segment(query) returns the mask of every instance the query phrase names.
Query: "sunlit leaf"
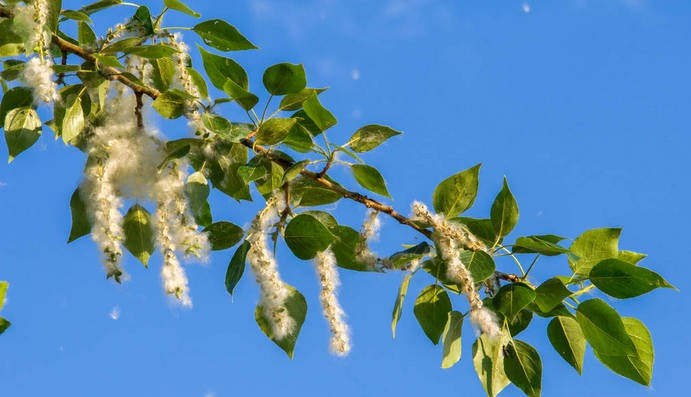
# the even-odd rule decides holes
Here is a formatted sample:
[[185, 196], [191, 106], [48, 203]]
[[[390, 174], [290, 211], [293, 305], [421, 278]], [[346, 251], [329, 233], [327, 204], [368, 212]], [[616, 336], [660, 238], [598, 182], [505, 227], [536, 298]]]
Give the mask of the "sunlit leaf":
[[394, 306], [392, 314], [392, 321], [391, 325], [392, 331], [392, 337], [395, 338], [396, 336], [396, 332], [397, 324], [401, 316], [404, 302], [412, 275], [410, 274], [406, 274], [403, 279], [399, 288], [396, 300]]
[[246, 257], [250, 247], [250, 243], [245, 240], [237, 249], [230, 260], [225, 277], [225, 286], [228, 293], [232, 296], [235, 288], [242, 276], [246, 265]]
[[214, 19], [202, 22], [194, 26], [193, 30], [201, 37], [205, 44], [222, 51], [233, 51], [254, 49], [258, 48], [243, 36], [235, 27], [220, 19]]
[[268, 92], [273, 95], [279, 95], [294, 94], [299, 92], [305, 88], [306, 84], [306, 77], [303, 65], [301, 64], [279, 63], [266, 69], [263, 75], [263, 83]]
[[348, 143], [352, 150], [359, 153], [369, 151], [377, 147], [391, 137], [402, 134], [403, 133], [386, 126], [371, 124], [362, 127], [356, 131], [350, 139]]
[[557, 316], [551, 320], [547, 328], [548, 337], [552, 345], [555, 349], [565, 361], [575, 368], [578, 373], [582, 375], [582, 368], [586, 345], [585, 338], [577, 321], [570, 317]]
[[146, 267], [154, 248], [154, 230], [151, 221], [151, 217], [148, 211], [140, 205], [136, 204], [129, 209], [123, 220], [123, 230], [125, 234], [125, 240], [123, 244], [131, 254], [141, 261]]
[[440, 338], [443, 332], [448, 318], [448, 314], [452, 308], [450, 299], [444, 288], [438, 285], [429, 285], [423, 289], [416, 299], [414, 307], [414, 314], [424, 332], [434, 345], [438, 344]]
[[606, 259], [596, 264], [590, 271], [589, 278], [596, 287], [607, 294], [616, 298], [624, 299], [638, 296], [646, 293], [658, 288], [675, 288], [660, 275], [652, 271], [642, 267], [634, 265], [619, 259]]
[[450, 311], [448, 314], [448, 318], [442, 335], [443, 351], [442, 368], [450, 368], [461, 359], [461, 346], [462, 328], [464, 317], [459, 311]]
[[442, 213], [448, 218], [456, 217], [472, 206], [476, 198], [478, 189], [480, 164], [469, 169], [465, 170], [450, 177], [441, 182], [435, 189], [433, 196], [433, 204], [434, 208], [437, 213]]

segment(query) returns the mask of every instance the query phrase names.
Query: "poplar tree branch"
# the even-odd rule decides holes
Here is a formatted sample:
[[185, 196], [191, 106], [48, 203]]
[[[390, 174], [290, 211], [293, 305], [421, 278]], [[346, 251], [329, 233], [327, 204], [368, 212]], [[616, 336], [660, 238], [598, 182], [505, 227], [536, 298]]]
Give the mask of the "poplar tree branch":
[[[420, 226], [411, 219], [401, 214], [392, 207], [358, 192], [349, 190], [325, 178], [325, 174], [304, 170], [299, 173], [304, 177], [310, 179], [345, 198], [355, 201], [380, 212], [387, 214], [401, 224], [410, 227], [431, 240], [433, 233], [428, 229]], [[139, 105], [143, 94], [154, 100], [162, 93], [156, 89], [140, 84], [130, 79], [118, 69], [101, 65], [91, 51], [85, 49], [62, 38], [55, 33], [51, 33], [51, 42], [59, 48], [63, 53], [70, 53], [95, 64], [104, 77], [113, 81], [118, 81], [131, 89], [137, 98]], [[250, 139], [244, 139], [240, 142], [248, 148], [268, 156], [271, 160], [285, 169], [289, 168], [293, 163], [277, 156], [272, 155], [271, 151], [263, 146], [257, 145]], [[496, 271], [495, 277], [512, 282], [521, 279], [516, 275]], [[12, 14], [6, 7], [0, 7], [0, 17], [12, 18]]]

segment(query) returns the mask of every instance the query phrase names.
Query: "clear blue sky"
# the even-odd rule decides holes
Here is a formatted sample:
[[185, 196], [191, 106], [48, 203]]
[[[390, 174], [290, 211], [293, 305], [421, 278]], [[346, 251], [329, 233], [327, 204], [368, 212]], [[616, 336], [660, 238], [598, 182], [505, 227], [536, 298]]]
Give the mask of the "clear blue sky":
[[[480, 195], [470, 215], [485, 216], [505, 174], [519, 203], [522, 219], [510, 238], [538, 232], [574, 237], [590, 227], [623, 226], [621, 247], [649, 254], [644, 264], [660, 273], [682, 291], [659, 290], [628, 302], [606, 298], [622, 315], [642, 318], [653, 335], [657, 355], [650, 389], [610, 373], [588, 350], [582, 378], [566, 364], [546, 341], [546, 320], [537, 318], [521, 336], [543, 355], [543, 396], [608, 395], [612, 396], [683, 395], [688, 391], [690, 326], [688, 225], [691, 80], [691, 3], [684, 1], [620, 0], [509, 1], [469, 2], [412, 0], [369, 1], [292, 1], [264, 0], [223, 2], [189, 2], [206, 19], [222, 17], [235, 25], [262, 50], [235, 54], [251, 75], [251, 86], [260, 93], [262, 69], [278, 62], [304, 63], [310, 86], [331, 88], [319, 98], [339, 117], [330, 139], [343, 143], [362, 124], [383, 123], [405, 132], [365, 158], [385, 174], [395, 207], [407, 214], [412, 199], [430, 201], [432, 189], [445, 177], [482, 161]], [[441, 350], [426, 339], [411, 313], [414, 296], [432, 280], [421, 275], [413, 279], [396, 340], [390, 334], [391, 309], [402, 274], [342, 273], [341, 299], [353, 331], [354, 350], [344, 360], [328, 354], [328, 330], [318, 307], [316, 278], [310, 264], [291, 258], [285, 249], [279, 250], [280, 268], [286, 280], [303, 291], [311, 307], [292, 361], [260, 332], [252, 317], [259, 291], [247, 273], [232, 301], [222, 283], [231, 251], [215, 252], [209, 264], [187, 266], [195, 308], [183, 310], [164, 297], [159, 278], [159, 256], [154, 257], [148, 271], [129, 255], [124, 265], [133, 278], [122, 286], [105, 280], [97, 249], [88, 237], [66, 245], [70, 221], [68, 200], [80, 177], [84, 157], [46, 133], [34, 148], [0, 170], [0, 278], [11, 281], [7, 304], [1, 313], [14, 324], [0, 339], [0, 396], [156, 396], [329, 395], [333, 396], [422, 395], [484, 395], [471, 361], [472, 330], [465, 327], [462, 362], [450, 370], [440, 370]], [[254, 210], [214, 193], [214, 217], [245, 225]], [[376, 248], [382, 254], [417, 239], [413, 233], [387, 220]], [[553, 274], [568, 274], [564, 258], [542, 263], [533, 276], [536, 284]], [[356, 229], [365, 211], [344, 201], [336, 209]], [[184, 122], [163, 124], [162, 131], [176, 136], [186, 131]], [[193, 24], [192, 18], [170, 14], [169, 25]], [[132, 9], [125, 8], [110, 21], [121, 22]], [[523, 395], [512, 385], [501, 396]], [[78, 2], [65, 0], [64, 8], [77, 8]], [[504, 270], [515, 271], [509, 262], [500, 262]], [[160, 2], [148, 1], [153, 10], [160, 10]], [[3, 143], [0, 158], [8, 154]]]

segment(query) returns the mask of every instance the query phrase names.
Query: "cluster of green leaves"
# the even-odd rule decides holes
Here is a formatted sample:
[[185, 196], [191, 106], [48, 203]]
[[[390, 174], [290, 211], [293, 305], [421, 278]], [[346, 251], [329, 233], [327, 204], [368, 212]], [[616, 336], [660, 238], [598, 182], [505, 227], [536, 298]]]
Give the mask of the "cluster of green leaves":
[[[596, 288], [610, 297], [621, 299], [636, 297], [658, 288], [674, 288], [658, 274], [637, 264], [647, 255], [619, 249], [618, 242], [621, 230], [616, 228], [603, 228], [588, 230], [575, 239], [568, 248], [559, 244], [566, 238], [553, 235], [518, 236], [513, 244], [504, 244], [504, 239], [517, 225], [519, 210], [506, 181], [492, 204], [489, 218], [478, 219], [459, 216], [474, 203], [477, 192], [479, 165], [452, 176], [437, 186], [433, 198], [435, 211], [446, 214], [447, 222], [460, 222], [490, 247], [489, 252], [460, 250], [459, 254], [478, 286], [489, 280], [488, 295], [483, 305], [494, 313], [502, 326], [502, 337], [493, 338], [483, 335], [474, 342], [472, 352], [475, 368], [488, 395], [495, 396], [511, 382], [531, 397], [540, 395], [542, 366], [540, 356], [534, 347], [515, 337], [529, 326], [535, 315], [550, 319], [546, 329], [548, 339], [558, 354], [581, 375], [587, 343], [591, 346], [597, 358], [612, 371], [644, 385], [650, 385], [654, 355], [651, 336], [644, 324], [635, 318], [621, 316], [602, 299], [594, 298], [580, 302], [578, 297]], [[445, 264], [438, 255], [424, 261], [422, 268], [437, 280], [420, 292], [415, 301], [414, 314], [424, 332], [434, 344], [443, 343], [442, 368], [448, 368], [460, 360], [462, 327], [464, 314], [454, 310], [451, 297], [461, 292], [461, 286], [447, 279]], [[554, 276], [536, 287], [527, 280], [540, 256], [565, 256], [572, 272], [571, 276]], [[520, 277], [500, 287], [492, 277], [495, 273], [495, 258], [508, 255], [514, 259], [521, 273]], [[394, 306], [392, 324], [394, 337], [412, 274], [403, 278]], [[434, 252], [433, 247], [416, 246], [393, 256], [421, 259]], [[525, 272], [520, 260], [521, 256], [533, 256], [530, 267]]]
[[[297, 259], [308, 260], [329, 247], [334, 252], [339, 267], [354, 271], [402, 270], [405, 274], [394, 305], [392, 324], [394, 337], [412, 276], [427, 277], [433, 281], [417, 295], [413, 312], [428, 339], [443, 346], [442, 368], [449, 368], [461, 359], [462, 324], [467, 316], [455, 301], [463, 288], [447, 278], [446, 267], [433, 241], [410, 246], [381, 260], [378, 268], [356, 255], [365, 242], [356, 228], [341, 224], [327, 209], [313, 209], [348, 197], [371, 207], [380, 202], [346, 189], [352, 184], [383, 198], [391, 197], [383, 176], [377, 168], [365, 163], [359, 154], [371, 151], [401, 132], [383, 125], [366, 125], [356, 130], [344, 144], [331, 143], [327, 134], [338, 124], [335, 116], [319, 99], [325, 88], [308, 87], [305, 70], [301, 64], [281, 63], [266, 68], [262, 80], [266, 99], [261, 107], [260, 95], [250, 89], [247, 71], [226, 52], [256, 49], [255, 45], [230, 24], [220, 19], [205, 20], [191, 27], [205, 45], [197, 45], [203, 68], [185, 67], [200, 96], [181, 89], [176, 68], [177, 47], [171, 42], [173, 29], [163, 26], [163, 16], [172, 9], [198, 19], [200, 15], [178, 0], [164, 0], [162, 12], [153, 15], [148, 7], [139, 5], [127, 23], [98, 37], [91, 15], [122, 3], [118, 0], [101, 0], [76, 10], [54, 12], [52, 57], [65, 54], [63, 63], [53, 66], [61, 87], [48, 125], [65, 143], [84, 150], [92, 129], [102, 123], [109, 91], [115, 75], [154, 99], [150, 106], [161, 116], [173, 120], [188, 114], [192, 106], [202, 114], [195, 136], [164, 143], [167, 155], [160, 168], [173, 159], [186, 158], [194, 170], [186, 182], [185, 192], [195, 219], [209, 237], [213, 251], [237, 247], [230, 259], [225, 279], [226, 290], [232, 295], [244, 273], [249, 246], [242, 228], [227, 220], [215, 220], [208, 199], [211, 187], [236, 200], [252, 200], [254, 191], [266, 199], [280, 191], [289, 207], [272, 232], [275, 239], [281, 238]], [[550, 319], [546, 335], [560, 356], [581, 374], [586, 344], [590, 344], [598, 359], [615, 372], [646, 385], [650, 383], [653, 358], [652, 340], [645, 326], [635, 318], [622, 317], [600, 298], [579, 301], [579, 296], [594, 289], [618, 299], [636, 297], [657, 288], [672, 287], [660, 275], [637, 264], [645, 255], [618, 249], [619, 229], [595, 229], [585, 232], [566, 247], [560, 244], [566, 239], [555, 235], [520, 236], [511, 245], [503, 242], [519, 221], [518, 206], [506, 180], [491, 207], [489, 218], [473, 218], [462, 215], [474, 204], [479, 187], [479, 164], [441, 181], [431, 197], [434, 210], [478, 238], [488, 250], [459, 249], [458, 254], [479, 288], [486, 286], [485, 306], [497, 316], [503, 332], [499, 338], [479, 337], [473, 344], [472, 354], [475, 367], [487, 394], [493, 397], [511, 382], [530, 396], [540, 395], [542, 370], [539, 352], [516, 336], [530, 325], [535, 315]], [[3, 34], [0, 40], [2, 99], [0, 106], [0, 127], [4, 127], [10, 161], [36, 142], [43, 129], [31, 91], [19, 81], [26, 57], [34, 51], [25, 47], [7, 7], [0, 5]], [[154, 231], [150, 213], [142, 203], [134, 203], [124, 216], [125, 248], [146, 266], [154, 249]], [[292, 357], [308, 304], [299, 291], [292, 289], [286, 306], [298, 327], [285, 338], [275, 338], [260, 306], [254, 317], [262, 331]], [[527, 278], [541, 256], [565, 256], [572, 274], [554, 277], [535, 287]], [[91, 227], [83, 196], [76, 190], [71, 199], [72, 225], [68, 242], [90, 233]], [[223, 105], [232, 102], [247, 113], [247, 121], [231, 121], [220, 114]], [[521, 275], [501, 276], [495, 260], [508, 256], [516, 262]], [[125, 65], [128, 58], [151, 64], [150, 82]], [[337, 182], [327, 173], [335, 165], [349, 170], [353, 179]], [[420, 231], [432, 236], [431, 225], [410, 222]], [[407, 272], [412, 261], [422, 261], [423, 272]], [[76, 23], [76, 38], [66, 33], [62, 26]], [[532, 257], [531, 265], [525, 270], [519, 257]], [[61, 1], [52, 0], [52, 9], [61, 10]], [[64, 43], [80, 49], [79, 53], [70, 50]]]

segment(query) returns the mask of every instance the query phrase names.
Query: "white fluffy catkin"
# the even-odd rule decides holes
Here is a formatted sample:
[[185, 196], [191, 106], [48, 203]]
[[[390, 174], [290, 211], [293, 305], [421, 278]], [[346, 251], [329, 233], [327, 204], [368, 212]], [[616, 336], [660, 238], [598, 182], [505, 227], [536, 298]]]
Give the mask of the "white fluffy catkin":
[[368, 242], [369, 241], [378, 239], [379, 230], [381, 226], [381, 223], [378, 217], [379, 211], [371, 210], [367, 214], [360, 233], [360, 240], [355, 249], [355, 257], [357, 261], [364, 264], [371, 269], [375, 269], [389, 266], [388, 258], [380, 258], [375, 253], [370, 250]]
[[86, 168], [82, 193], [86, 202], [87, 210], [90, 215], [92, 225], [91, 236], [102, 253], [104, 266], [108, 278], [113, 277], [119, 282], [124, 273], [121, 266], [122, 250], [122, 243], [124, 239], [124, 233], [122, 227], [123, 218], [120, 209], [124, 203], [116, 193], [116, 189], [111, 180], [111, 169], [106, 165], [98, 161]]
[[423, 203], [415, 201], [413, 205], [413, 218], [431, 224], [435, 230], [434, 239], [447, 266], [447, 278], [461, 285], [462, 289], [469, 303], [470, 309], [470, 319], [481, 331], [491, 337], [500, 335], [501, 331], [493, 314], [484, 307], [470, 273], [460, 259], [458, 251], [460, 245], [473, 249], [485, 249], [484, 245], [471, 234], [452, 223], [448, 223], [443, 216], [431, 213]]
[[189, 295], [188, 280], [177, 256], [173, 233], [171, 226], [175, 224], [173, 214], [170, 213], [168, 206], [163, 203], [159, 203], [155, 213], [156, 239], [163, 257], [163, 263], [161, 271], [161, 275], [166, 293], [175, 295], [183, 306], [191, 306], [192, 303]]
[[292, 332], [296, 325], [294, 321], [290, 316], [285, 306], [285, 302], [290, 293], [279, 273], [277, 262], [268, 244], [268, 231], [274, 224], [284, 204], [276, 197], [272, 196], [267, 202], [265, 208], [259, 212], [250, 225], [247, 240], [251, 245], [246, 258], [250, 264], [261, 292], [260, 304], [263, 308], [265, 317], [269, 320], [273, 336], [278, 339], [282, 339]]
[[122, 254], [121, 244], [124, 239], [121, 209], [125, 197], [145, 201], [151, 200], [157, 204], [153, 222], [156, 230], [156, 239], [163, 257], [162, 275], [165, 292], [176, 295], [183, 305], [190, 306], [188, 282], [177, 255], [178, 251], [204, 258], [210, 249], [206, 234], [198, 232], [198, 227], [192, 215], [184, 192], [187, 164], [180, 160], [175, 160], [162, 170], [157, 169], [165, 155], [161, 142], [138, 126], [132, 112], [135, 106], [134, 96], [120, 93], [106, 102], [105, 119], [102, 125], [94, 128], [88, 150], [93, 164], [87, 167], [85, 185], [87, 208], [93, 220], [93, 237], [104, 254], [106, 267], [109, 275], [121, 270], [119, 265]]
[[331, 352], [337, 355], [344, 356], [348, 354], [351, 347], [350, 343], [349, 328], [344, 319], [345, 314], [336, 297], [336, 290], [340, 284], [336, 263], [336, 258], [329, 247], [327, 250], [317, 253], [314, 263], [321, 286], [320, 293], [320, 301], [323, 309], [323, 313], [329, 325], [332, 336], [330, 340], [330, 348]]
[[53, 62], [50, 56], [50, 32], [46, 26], [49, 12], [48, 0], [36, 0], [28, 6], [17, 5], [14, 10], [16, 26], [25, 37], [25, 46], [28, 53], [35, 50], [39, 55], [31, 58], [26, 64], [21, 74], [21, 79], [32, 89], [34, 100], [38, 102], [49, 102], [58, 100], [57, 86], [53, 80], [54, 74], [52, 67]]

